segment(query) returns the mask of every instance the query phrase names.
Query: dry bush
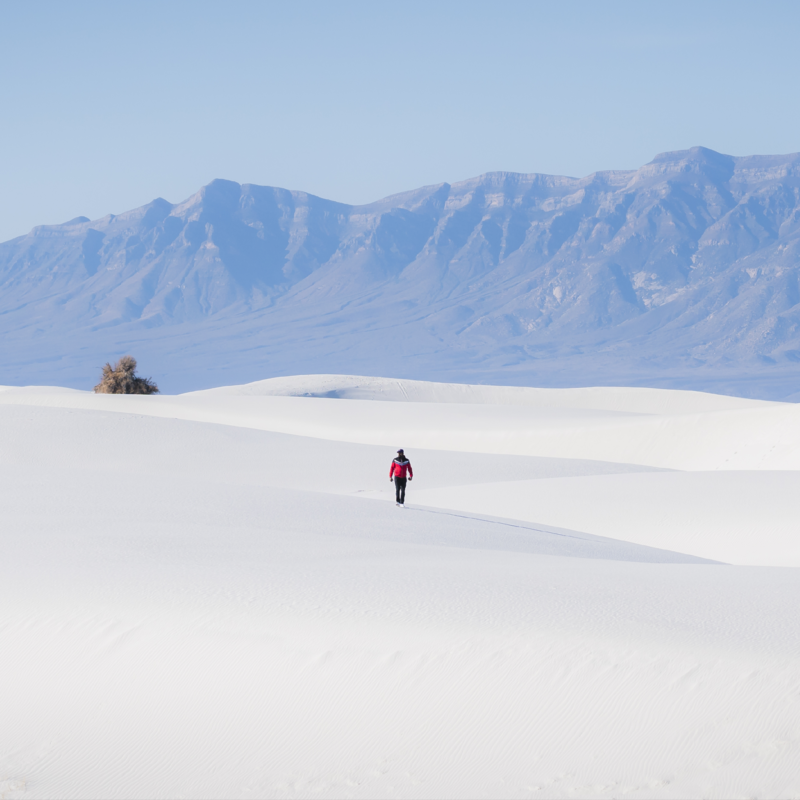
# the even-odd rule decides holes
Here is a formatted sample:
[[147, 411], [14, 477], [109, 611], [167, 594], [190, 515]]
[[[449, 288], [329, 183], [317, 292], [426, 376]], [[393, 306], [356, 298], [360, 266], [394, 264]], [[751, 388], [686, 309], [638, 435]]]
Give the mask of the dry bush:
[[113, 367], [107, 362], [102, 370], [102, 378], [99, 384], [94, 387], [94, 393], [127, 394], [152, 394], [160, 392], [157, 386], [150, 378], [142, 378], [135, 375], [135, 371], [137, 364], [136, 360], [131, 356], [123, 356]]

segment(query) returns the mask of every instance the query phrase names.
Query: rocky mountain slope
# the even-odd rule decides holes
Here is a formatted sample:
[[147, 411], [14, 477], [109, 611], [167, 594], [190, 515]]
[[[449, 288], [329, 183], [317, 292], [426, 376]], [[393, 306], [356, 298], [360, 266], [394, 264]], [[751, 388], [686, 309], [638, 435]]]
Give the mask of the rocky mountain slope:
[[700, 148], [660, 155], [639, 170], [600, 172], [581, 179], [533, 174], [492, 173], [458, 183], [426, 187], [363, 206], [348, 206], [299, 192], [216, 180], [178, 206], [159, 198], [143, 208], [93, 221], [80, 217], [62, 225], [40, 227], [0, 246], [0, 383], [89, 384], [103, 361], [130, 350], [168, 391], [300, 372], [339, 372], [521, 384], [638, 383], [709, 388], [765, 396], [790, 396], [800, 372], [800, 155], [733, 157]]

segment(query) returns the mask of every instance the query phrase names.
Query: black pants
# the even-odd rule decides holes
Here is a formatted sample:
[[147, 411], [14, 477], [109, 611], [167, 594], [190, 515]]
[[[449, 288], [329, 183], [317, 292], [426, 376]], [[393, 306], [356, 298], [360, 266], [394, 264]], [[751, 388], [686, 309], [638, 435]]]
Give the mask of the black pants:
[[396, 502], [404, 505], [405, 492], [407, 480], [406, 478], [394, 477], [396, 492]]

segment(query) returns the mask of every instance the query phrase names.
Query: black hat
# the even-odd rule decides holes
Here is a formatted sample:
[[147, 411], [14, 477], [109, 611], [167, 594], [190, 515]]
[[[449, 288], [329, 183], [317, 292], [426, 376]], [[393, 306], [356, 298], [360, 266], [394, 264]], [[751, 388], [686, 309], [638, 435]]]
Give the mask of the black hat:
[[403, 453], [404, 453], [404, 451], [401, 447], [397, 452], [398, 454]]

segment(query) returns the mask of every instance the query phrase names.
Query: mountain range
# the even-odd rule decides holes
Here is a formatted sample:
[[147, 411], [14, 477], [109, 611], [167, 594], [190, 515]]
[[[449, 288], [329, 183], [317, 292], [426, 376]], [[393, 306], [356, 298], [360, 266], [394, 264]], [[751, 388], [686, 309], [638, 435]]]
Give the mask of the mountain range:
[[90, 388], [103, 362], [128, 352], [169, 392], [290, 374], [337, 372], [439, 380], [534, 385], [629, 384], [709, 389], [744, 395], [793, 399], [800, 387], [800, 155], [732, 157], [700, 147], [662, 154], [638, 170], [598, 172], [583, 178], [497, 172], [456, 183], [424, 187], [357, 207], [296, 191], [216, 180], [177, 206], [162, 199], [123, 214], [42, 226], [0, 246], [0, 384], [43, 383]]

